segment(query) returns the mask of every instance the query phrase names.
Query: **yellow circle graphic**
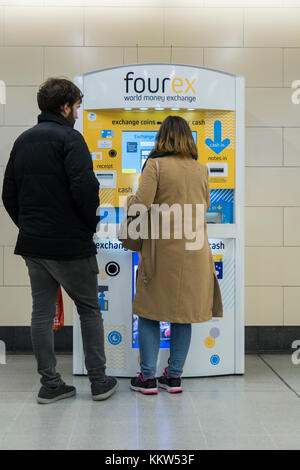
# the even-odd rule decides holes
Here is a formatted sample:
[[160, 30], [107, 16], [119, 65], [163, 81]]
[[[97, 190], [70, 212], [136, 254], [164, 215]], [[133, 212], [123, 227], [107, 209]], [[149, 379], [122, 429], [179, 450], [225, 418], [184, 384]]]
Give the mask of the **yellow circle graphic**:
[[204, 342], [206, 347], [209, 348], [210, 348], [214, 347], [215, 343], [215, 338], [211, 337], [213, 336], [208, 336], [205, 340]]

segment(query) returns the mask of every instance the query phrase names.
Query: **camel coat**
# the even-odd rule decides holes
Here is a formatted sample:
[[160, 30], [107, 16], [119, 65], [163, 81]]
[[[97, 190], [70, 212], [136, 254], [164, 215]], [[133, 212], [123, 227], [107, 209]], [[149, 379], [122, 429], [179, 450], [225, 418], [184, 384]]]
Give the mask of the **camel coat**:
[[[136, 282], [136, 292], [133, 304], [133, 313], [141, 317], [153, 320], [177, 323], [197, 323], [209, 320], [213, 317], [223, 317], [223, 309], [220, 288], [216, 274], [212, 255], [206, 232], [206, 221], [202, 227], [204, 231], [204, 243], [202, 249], [192, 250], [186, 250], [186, 242], [191, 242], [190, 236], [187, 240], [182, 229], [183, 237], [177, 240], [174, 236], [174, 220], [171, 212], [171, 239], [163, 239], [161, 231], [161, 213], [159, 217], [159, 238], [154, 240], [149, 238], [143, 240], [139, 260]], [[184, 211], [184, 204], [204, 204], [204, 216], [210, 205], [210, 197], [207, 167], [190, 157], [184, 157], [180, 155], [169, 155], [164, 157], [149, 158], [142, 174], [139, 186], [135, 195], [128, 196], [127, 201], [128, 209], [133, 203], [144, 204], [149, 211], [152, 204], [179, 204]], [[195, 215], [196, 211], [192, 211], [193, 227], [196, 228]], [[149, 227], [151, 225], [150, 212], [148, 212]]]

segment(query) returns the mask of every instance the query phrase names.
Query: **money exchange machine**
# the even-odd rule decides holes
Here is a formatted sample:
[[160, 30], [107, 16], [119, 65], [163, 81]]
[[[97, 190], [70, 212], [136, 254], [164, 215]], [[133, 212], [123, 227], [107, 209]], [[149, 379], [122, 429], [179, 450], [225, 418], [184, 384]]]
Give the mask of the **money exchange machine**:
[[[100, 229], [95, 236], [99, 269], [98, 281], [99, 301], [104, 321], [107, 364], [107, 374], [122, 377], [133, 377], [139, 369], [138, 318], [132, 315], [132, 302], [135, 291], [135, 275], [138, 263], [138, 254], [124, 249], [122, 243], [118, 241], [116, 229], [124, 214], [123, 204], [126, 197], [136, 191], [144, 162], [155, 143], [156, 135], [162, 121], [169, 115], [179, 115], [188, 121], [198, 149], [199, 161], [209, 168], [211, 206], [206, 216], [208, 236], [221, 289], [224, 309], [223, 317], [193, 325], [190, 351], [184, 367], [183, 377], [195, 377], [244, 373], [244, 81], [243, 77], [201, 67], [167, 64], [142, 64], [111, 68], [76, 76], [74, 81], [84, 94], [76, 129], [83, 134], [90, 151], [95, 174], [100, 184]], [[74, 357], [73, 366], [74, 374], [86, 374], [82, 345], [79, 316], [74, 306]], [[161, 344], [157, 374], [160, 375], [167, 364], [170, 340], [170, 325], [161, 322]]]

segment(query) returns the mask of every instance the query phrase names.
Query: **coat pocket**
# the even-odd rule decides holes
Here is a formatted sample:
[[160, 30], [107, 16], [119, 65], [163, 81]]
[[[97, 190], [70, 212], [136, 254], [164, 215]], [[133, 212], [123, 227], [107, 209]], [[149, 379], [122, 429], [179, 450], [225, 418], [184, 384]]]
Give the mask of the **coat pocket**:
[[155, 265], [156, 247], [154, 239], [143, 240], [142, 250], [139, 254], [141, 261], [141, 277], [144, 282], [149, 282], [153, 278], [155, 270]]
[[150, 281], [152, 276], [151, 275], [149, 259], [148, 259], [140, 253], [140, 270], [139, 275], [140, 275], [142, 280], [146, 283]]

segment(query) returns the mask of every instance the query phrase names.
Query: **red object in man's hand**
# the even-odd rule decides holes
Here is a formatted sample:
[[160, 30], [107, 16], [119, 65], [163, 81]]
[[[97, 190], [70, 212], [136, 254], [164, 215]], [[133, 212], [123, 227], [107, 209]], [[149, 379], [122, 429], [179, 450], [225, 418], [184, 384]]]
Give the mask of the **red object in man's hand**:
[[64, 327], [64, 315], [63, 300], [61, 286], [59, 286], [57, 297], [56, 312], [56, 317], [55, 315], [53, 326], [53, 330], [58, 330], [62, 328], [63, 325]]

